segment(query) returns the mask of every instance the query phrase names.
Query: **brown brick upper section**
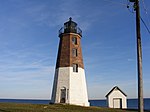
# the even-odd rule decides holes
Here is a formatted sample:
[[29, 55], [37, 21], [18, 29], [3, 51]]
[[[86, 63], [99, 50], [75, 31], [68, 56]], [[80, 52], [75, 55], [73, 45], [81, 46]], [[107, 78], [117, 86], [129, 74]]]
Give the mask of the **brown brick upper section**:
[[[74, 33], [67, 33], [63, 34], [60, 38], [59, 47], [57, 59], [56, 68], [63, 67], [72, 67], [73, 64], [78, 64], [78, 67], [84, 68], [82, 55], [81, 44], [80, 40], [81, 38], [78, 34]], [[74, 57], [72, 53], [72, 49], [74, 48], [77, 49], [77, 57]], [[76, 45], [72, 43], [72, 38], [75, 37], [77, 38], [77, 43]]]

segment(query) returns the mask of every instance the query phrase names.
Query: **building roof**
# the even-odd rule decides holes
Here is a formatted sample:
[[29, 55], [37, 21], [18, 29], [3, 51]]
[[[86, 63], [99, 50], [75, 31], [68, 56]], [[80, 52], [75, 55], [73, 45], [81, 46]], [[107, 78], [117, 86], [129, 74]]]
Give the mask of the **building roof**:
[[128, 96], [117, 86], [116, 86], [104, 97], [108, 97], [114, 90], [118, 90], [123, 94], [126, 96]]

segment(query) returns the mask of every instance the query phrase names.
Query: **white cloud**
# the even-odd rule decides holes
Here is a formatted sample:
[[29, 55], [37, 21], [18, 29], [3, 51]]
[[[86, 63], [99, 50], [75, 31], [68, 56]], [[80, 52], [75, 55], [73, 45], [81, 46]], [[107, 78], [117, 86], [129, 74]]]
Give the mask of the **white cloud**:
[[[10, 64], [6, 64], [0, 65], [1, 68], [0, 73], [0, 83], [1, 92], [0, 94], [1, 98], [33, 98], [47, 99], [50, 97], [51, 89], [53, 81], [54, 71], [54, 66], [46, 65], [42, 64], [45, 62], [43, 61], [49, 61], [47, 62], [51, 61], [49, 60], [44, 59], [39, 61], [32, 63], [34, 62], [29, 63], [31, 62], [26, 63], [22, 62], [25, 60], [20, 60], [19, 62], [14, 60], [15, 61]], [[11, 93], [12, 94], [7, 94], [7, 93]], [[14, 87], [13, 88], [13, 89], [10, 88]], [[17, 90], [17, 94], [16, 92]]]
[[121, 81], [123, 80], [116, 82], [118, 81], [114, 82], [111, 82], [113, 81], [109, 82], [105, 81], [106, 82], [101, 82], [101, 80], [99, 80], [99, 82], [94, 84], [88, 85], [88, 88], [89, 92], [88, 90], [89, 95], [89, 99], [105, 99], [105, 95], [115, 86], [117, 86], [127, 94], [128, 98], [135, 98], [136, 96], [136, 87], [137, 89], [136, 81], [134, 80], [129, 80], [127, 81], [128, 80]]

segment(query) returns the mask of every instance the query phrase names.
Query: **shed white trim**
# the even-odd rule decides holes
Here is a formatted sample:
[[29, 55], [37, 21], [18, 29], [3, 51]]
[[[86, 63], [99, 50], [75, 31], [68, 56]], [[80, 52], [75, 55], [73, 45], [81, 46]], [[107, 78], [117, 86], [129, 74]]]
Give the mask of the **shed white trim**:
[[106, 96], [107, 100], [107, 104], [109, 108], [127, 108], [127, 96], [119, 87], [115, 86], [115, 87], [111, 89], [111, 90]]

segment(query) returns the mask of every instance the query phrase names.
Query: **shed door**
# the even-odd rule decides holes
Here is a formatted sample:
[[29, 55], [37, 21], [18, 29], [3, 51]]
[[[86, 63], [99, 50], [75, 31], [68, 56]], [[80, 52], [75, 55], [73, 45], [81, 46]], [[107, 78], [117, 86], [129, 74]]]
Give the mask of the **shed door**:
[[113, 101], [113, 108], [122, 108], [122, 99], [120, 98], [114, 98]]

